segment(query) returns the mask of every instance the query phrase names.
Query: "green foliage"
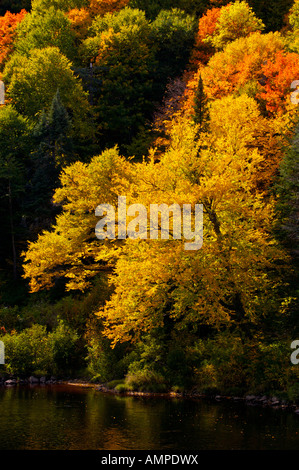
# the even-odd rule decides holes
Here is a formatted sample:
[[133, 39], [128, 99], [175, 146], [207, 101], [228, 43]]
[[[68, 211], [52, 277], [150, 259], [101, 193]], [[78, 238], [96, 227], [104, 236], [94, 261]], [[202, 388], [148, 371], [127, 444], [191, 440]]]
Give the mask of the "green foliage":
[[22, 376], [27, 376], [34, 373], [37, 370], [45, 372], [51, 368], [51, 348], [47, 337], [46, 328], [41, 325], [34, 325], [30, 328], [25, 330], [18, 334], [5, 335], [1, 338], [5, 346], [5, 368], [8, 373], [15, 374]]
[[98, 15], [94, 20], [90, 28], [90, 31], [94, 37], [95, 36], [107, 31], [111, 28], [114, 33], [121, 33], [124, 37], [129, 36], [132, 34], [137, 34], [141, 37], [148, 32], [149, 27], [149, 23], [143, 11], [129, 7], [125, 7], [116, 13], [108, 13], [103, 16]]
[[173, 387], [190, 387], [193, 379], [192, 374], [193, 374], [192, 365], [190, 359], [191, 359], [182, 346], [178, 345], [173, 345], [167, 355], [166, 362], [166, 371], [165, 375], [167, 378], [169, 383], [173, 385]]
[[87, 372], [93, 381], [102, 382], [110, 381], [113, 379], [119, 379], [124, 376], [126, 369], [126, 360], [124, 357], [124, 350], [120, 345], [111, 350], [111, 343], [103, 336], [102, 331], [101, 324], [94, 319], [90, 319], [87, 324], [87, 329], [85, 334], [85, 338], [87, 353], [86, 357], [87, 367]]
[[194, 42], [196, 27], [196, 22], [194, 17], [181, 10], [174, 8], [170, 10], [161, 10], [156, 19], [152, 22], [151, 26], [153, 42], [157, 50], [156, 55], [158, 62], [158, 77], [162, 82], [164, 90], [168, 78], [180, 76], [185, 68]]
[[194, 104], [193, 111], [194, 109], [193, 121], [198, 127], [197, 136], [202, 132], [207, 132], [209, 123], [209, 117], [208, 100], [204, 91], [203, 81], [200, 75], [198, 82], [197, 88], [195, 94]]
[[[17, 226], [20, 227], [21, 218], [20, 215], [22, 196], [23, 198], [26, 188], [26, 180], [28, 164], [28, 157], [32, 143], [30, 140], [30, 127], [28, 123], [15, 109], [10, 106], [0, 108], [0, 197], [1, 201], [0, 216], [1, 223], [0, 246], [0, 255], [13, 264], [14, 277], [16, 277], [17, 265], [17, 240], [15, 231]], [[2, 267], [6, 264], [0, 261]]]
[[17, 34], [17, 38], [15, 42], [15, 49], [19, 54], [28, 56], [31, 50], [38, 48], [39, 49], [51, 46], [53, 47], [57, 47], [60, 51], [63, 54], [71, 60], [76, 56], [75, 51], [74, 34], [71, 29], [71, 23], [63, 11], [57, 9], [53, 6], [41, 11], [37, 11], [33, 9], [31, 13], [26, 15], [24, 19], [18, 27]]
[[292, 401], [297, 403], [299, 400], [299, 378], [298, 381], [292, 385], [288, 388], [287, 395], [288, 399]]
[[[148, 22], [143, 11], [127, 7], [114, 14], [109, 13], [103, 16], [96, 17], [90, 29], [92, 36], [85, 40], [80, 49], [82, 60], [86, 65], [95, 61], [95, 73], [101, 84], [98, 94], [93, 96], [100, 124], [99, 130], [102, 140], [111, 147], [116, 140], [122, 151], [140, 155], [145, 154], [145, 145], [139, 145], [140, 139], [147, 130], [146, 123], [151, 119], [155, 103], [161, 100], [168, 78], [182, 74], [187, 62], [193, 43], [196, 24], [193, 17], [177, 9], [166, 11], [161, 11], [153, 23]], [[136, 152], [136, 142], [138, 146]]]
[[57, 187], [59, 173], [63, 165], [70, 164], [74, 154], [73, 142], [71, 134], [72, 130], [72, 124], [67, 111], [61, 102], [59, 90], [57, 90], [48, 113], [42, 112], [38, 123], [34, 129], [34, 134], [36, 149], [31, 155], [31, 172], [24, 204], [24, 210], [27, 216], [27, 223], [33, 223], [36, 217], [53, 218], [56, 214], [57, 210], [53, 205], [52, 201], [53, 193], [53, 188]]
[[268, 392], [272, 393], [278, 390], [286, 391], [296, 383], [298, 382], [298, 370], [290, 362], [290, 348], [291, 340], [278, 340], [274, 342], [259, 341], [249, 346], [247, 359], [248, 359], [246, 374], [251, 379], [248, 385], [249, 391], [254, 391], [260, 393]]
[[198, 341], [191, 347], [190, 352], [194, 357], [195, 371], [194, 375], [198, 390], [202, 392], [243, 395], [247, 393], [264, 394], [272, 394], [278, 391], [286, 393], [293, 388], [298, 381], [298, 371], [290, 362], [290, 339], [272, 341], [267, 338], [257, 336], [244, 342], [235, 334], [224, 332], [211, 338]]
[[244, 358], [246, 358], [244, 347], [239, 336], [225, 331], [225, 333], [216, 335], [212, 338], [197, 341], [191, 349], [191, 353], [194, 358], [195, 374], [195, 379], [198, 388], [201, 392], [234, 393], [244, 393], [246, 390], [246, 377], [244, 369]]
[[[125, 389], [130, 390], [144, 392], [154, 392], [158, 393], [167, 391], [167, 385], [163, 376], [159, 373], [155, 371], [148, 369], [143, 369], [141, 370], [137, 370], [134, 372], [129, 372], [126, 377], [125, 382]], [[116, 390], [120, 391], [119, 386]]]
[[18, 333], [14, 331], [1, 337], [5, 347], [5, 371], [11, 374], [19, 376], [28, 376], [32, 374], [49, 375], [54, 373], [60, 375], [69, 373], [80, 367], [77, 366], [82, 364], [81, 351], [78, 347], [78, 334], [71, 328], [60, 322], [57, 327], [50, 333], [47, 332], [46, 326], [36, 324]]
[[265, 28], [262, 20], [258, 19], [252, 10], [245, 1], [237, 1], [223, 8], [222, 7], [215, 31], [212, 35], [207, 37], [204, 41], [211, 44], [215, 49], [221, 50], [229, 43], [240, 37], [245, 37], [254, 32], [261, 31]]
[[5, 68], [3, 78], [8, 87], [7, 96], [12, 102], [16, 110], [21, 114], [37, 122], [39, 117], [43, 110], [48, 111], [50, 110], [54, 97], [58, 88], [60, 93], [61, 101], [71, 116], [74, 127], [74, 132], [79, 140], [88, 138], [93, 135], [93, 130], [90, 118], [90, 107], [88, 101], [88, 95], [84, 91], [81, 83], [74, 75], [72, 69], [72, 65], [66, 57], [55, 47], [47, 47], [43, 49], [35, 49], [30, 52], [28, 57], [23, 56], [15, 53]]
[[153, 107], [152, 98], [155, 63], [154, 52], [149, 43], [149, 26], [143, 12], [126, 8], [113, 15], [108, 13], [103, 17], [97, 17], [92, 26], [94, 36], [84, 41], [81, 51], [82, 56], [86, 62], [95, 61], [98, 77], [101, 81], [101, 86], [98, 95], [93, 97], [95, 101], [95, 109], [98, 115], [100, 138], [110, 147], [117, 141], [123, 151], [125, 146], [129, 144], [142, 128], [146, 119], [150, 117]]
[[299, 33], [299, 2], [297, 1], [296, 0], [290, 11], [290, 13], [288, 19], [290, 27], [290, 31], [288, 31], [286, 37], [288, 50], [291, 52], [299, 52], [299, 37], [298, 39]]
[[3, 334], [5, 332], [10, 332], [22, 328], [23, 324], [22, 318], [18, 306], [10, 307], [2, 306], [0, 309], [0, 334]]
[[77, 332], [74, 329], [67, 325], [61, 320], [55, 330], [49, 334], [48, 339], [50, 346], [53, 365], [52, 368], [54, 374], [69, 374], [81, 369], [79, 367], [83, 364], [82, 351], [78, 346], [79, 337]]
[[81, 8], [88, 5], [88, 0], [33, 0], [31, 1], [32, 5], [32, 10], [35, 11], [45, 11], [48, 9], [53, 7], [57, 10], [68, 11], [75, 8]]
[[288, 19], [291, 26], [293, 30], [299, 30], [299, 2], [297, 1], [295, 1], [290, 11], [290, 14]]

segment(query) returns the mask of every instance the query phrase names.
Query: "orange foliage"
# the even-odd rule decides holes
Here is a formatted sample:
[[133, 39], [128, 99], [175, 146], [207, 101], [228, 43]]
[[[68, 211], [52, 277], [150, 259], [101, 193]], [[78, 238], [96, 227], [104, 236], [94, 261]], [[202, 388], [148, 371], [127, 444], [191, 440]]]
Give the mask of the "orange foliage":
[[88, 29], [91, 24], [92, 20], [88, 10], [84, 8], [79, 9], [77, 8], [71, 10], [66, 14], [71, 22], [72, 28], [78, 38], [81, 39], [87, 37], [88, 31]]
[[299, 80], [299, 57], [297, 53], [285, 53], [282, 51], [278, 51], [273, 61], [267, 61], [262, 68], [262, 72], [265, 77], [265, 83], [261, 90], [257, 96], [266, 102], [266, 108], [270, 113], [279, 114], [284, 113], [290, 102], [291, 84], [294, 80]]
[[98, 15], [102, 15], [102, 16], [109, 12], [112, 13], [118, 11], [126, 6], [129, 2], [129, 0], [90, 0], [89, 10], [91, 15], [94, 16]]
[[207, 13], [200, 18], [199, 23], [199, 27], [197, 40], [199, 41], [203, 41], [208, 35], [212, 35], [214, 32], [216, 28], [218, 19], [219, 19], [221, 12], [221, 8], [214, 8], [212, 9], [207, 11]]
[[13, 42], [15, 37], [17, 25], [20, 23], [25, 16], [27, 12], [23, 9], [20, 13], [16, 14], [12, 14], [8, 10], [4, 16], [0, 17], [0, 67], [2, 66], [11, 52], [13, 48]]
[[221, 8], [213, 8], [210, 10], [208, 10], [206, 14], [202, 16], [199, 20], [198, 27], [198, 32], [195, 41], [195, 46], [192, 55], [191, 60], [191, 64], [196, 65], [200, 63], [206, 63], [211, 56], [213, 55], [214, 49], [210, 46], [204, 43], [204, 39], [208, 36], [213, 34], [216, 28], [219, 17], [221, 12]]
[[256, 32], [247, 37], [239, 39], [227, 45], [225, 49], [221, 52], [216, 53], [210, 60], [208, 64], [202, 71], [203, 82], [206, 87], [206, 93], [209, 98], [219, 98], [235, 91], [246, 85], [250, 82], [257, 84], [262, 77], [262, 65], [267, 61], [271, 61], [279, 50], [283, 50], [284, 46], [283, 41], [278, 33], [270, 33], [266, 35]]

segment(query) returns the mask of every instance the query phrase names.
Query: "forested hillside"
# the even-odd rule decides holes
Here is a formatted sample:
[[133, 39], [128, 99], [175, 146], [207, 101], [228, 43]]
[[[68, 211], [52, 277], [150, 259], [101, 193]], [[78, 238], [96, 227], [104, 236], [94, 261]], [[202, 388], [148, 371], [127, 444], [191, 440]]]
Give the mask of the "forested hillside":
[[[196, 390], [202, 393], [274, 393], [288, 400], [299, 400], [299, 366], [290, 362], [292, 340], [299, 339], [299, 217], [299, 93], [299, 1], [143, 0], [2, 0], [0, 10], [0, 78], [5, 86], [5, 104], [0, 105], [0, 338], [5, 344], [6, 365], [1, 366], [0, 372], [21, 377], [29, 374], [84, 378], [116, 386], [116, 390]], [[173, 236], [169, 239], [98, 239], [95, 234], [97, 205], [106, 203], [117, 209], [119, 196], [126, 196], [127, 205], [141, 204], [148, 209], [154, 204], [203, 206], [203, 246], [197, 250], [185, 250], [184, 240]]]

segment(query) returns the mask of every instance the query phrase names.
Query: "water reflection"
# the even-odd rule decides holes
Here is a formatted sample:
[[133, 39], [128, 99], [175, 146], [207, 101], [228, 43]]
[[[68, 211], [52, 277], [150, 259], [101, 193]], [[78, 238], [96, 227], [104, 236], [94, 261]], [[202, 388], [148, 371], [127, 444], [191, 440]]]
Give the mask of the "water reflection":
[[299, 417], [287, 411], [249, 407], [243, 404], [225, 403], [209, 403], [205, 401], [198, 401], [175, 399], [124, 397], [105, 395], [94, 390], [68, 386], [57, 385], [48, 387], [23, 387], [0, 389], [0, 431], [1, 435], [0, 449], [15, 450], [19, 449], [48, 450], [60, 449], [79, 450], [99, 449], [104, 450], [182, 450], [249, 449], [253, 450], [268, 449], [299, 449]]

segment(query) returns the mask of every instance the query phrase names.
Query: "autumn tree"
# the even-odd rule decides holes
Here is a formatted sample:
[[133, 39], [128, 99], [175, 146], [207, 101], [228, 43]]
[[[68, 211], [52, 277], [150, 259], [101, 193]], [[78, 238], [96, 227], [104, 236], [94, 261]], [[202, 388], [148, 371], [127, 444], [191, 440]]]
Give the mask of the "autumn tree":
[[25, 257], [24, 273], [30, 284], [32, 292], [36, 292], [42, 288], [49, 288], [54, 285], [57, 279], [64, 278], [67, 290], [80, 290], [84, 291], [90, 287], [93, 277], [112, 268], [118, 249], [113, 243], [98, 240], [95, 236], [95, 227], [98, 219], [95, 215], [95, 208], [102, 203], [107, 203], [116, 206], [119, 194], [127, 194], [130, 185], [131, 175], [130, 163], [120, 156], [118, 150], [114, 148], [103, 152], [100, 156], [94, 157], [88, 165], [78, 161], [72, 165], [63, 169], [61, 176], [61, 187], [55, 190], [54, 202], [62, 206], [63, 212], [57, 217], [55, 227], [49, 231], [45, 231], [39, 235], [38, 240], [29, 244]]
[[[191, 252], [185, 251], [183, 243], [177, 240], [128, 240], [116, 262], [115, 274], [110, 277], [116, 290], [99, 314], [104, 321], [106, 334], [113, 342], [138, 340], [145, 333], [169, 328], [172, 334], [186, 330], [196, 332], [201, 325], [208, 324], [214, 328], [221, 327], [237, 328], [246, 335], [259, 324], [260, 314], [272, 315], [282, 301], [277, 290], [277, 263], [283, 263], [285, 255], [269, 234], [273, 219], [273, 201], [263, 197], [256, 182], [257, 174], [264, 171], [263, 157], [254, 144], [260, 118], [258, 107], [252, 98], [241, 97], [237, 98], [228, 97], [214, 102], [211, 112], [211, 126], [210, 145], [198, 152], [201, 142], [195, 143], [196, 129], [184, 118], [173, 125], [172, 144], [158, 163], [152, 162], [139, 167], [140, 175], [135, 191], [139, 198], [148, 208], [152, 201], [169, 204], [175, 202], [181, 205], [187, 201], [191, 204], [202, 203], [204, 208], [204, 240], [201, 250]], [[272, 310], [270, 305], [274, 290], [276, 307]]]
[[261, 31], [264, 27], [262, 21], [257, 18], [252, 10], [245, 1], [238, 1], [219, 8], [219, 6], [208, 10], [199, 20], [195, 46], [192, 54], [191, 63], [196, 65], [199, 62], [206, 63], [216, 50], [220, 50], [224, 48], [226, 44], [233, 41], [238, 38], [245, 37], [254, 32]]
[[92, 21], [89, 11], [85, 8], [76, 8], [69, 11], [67, 15], [71, 23], [71, 28], [76, 38], [79, 43], [88, 36], [88, 30], [91, 25]]
[[[25, 256], [25, 276], [30, 279], [32, 291], [51, 286], [57, 277], [66, 277], [68, 289], [86, 289], [89, 280], [108, 264], [116, 269], [110, 274], [114, 292], [99, 313], [105, 327], [105, 333], [113, 343], [135, 340], [156, 329], [163, 329], [171, 337], [175, 332], [196, 331], [203, 324], [217, 327], [237, 328], [245, 335], [258, 326], [261, 316], [270, 316], [278, 311], [283, 301], [278, 291], [278, 266], [283, 264], [285, 255], [270, 234], [273, 221], [273, 202], [268, 192], [270, 177], [269, 170], [257, 145], [256, 134], [263, 121], [254, 98], [242, 97], [227, 97], [215, 101], [210, 111], [211, 131], [208, 142], [204, 134], [205, 144], [198, 139], [195, 125], [184, 114], [173, 123], [170, 146], [157, 163], [152, 157], [146, 162], [132, 164], [121, 159], [109, 151], [94, 159], [90, 165], [75, 164], [63, 171], [62, 188], [57, 190], [54, 201], [63, 201], [63, 211], [52, 230], [41, 235], [36, 243], [31, 244]], [[96, 242], [92, 235], [96, 222], [94, 210], [98, 202], [108, 202], [116, 208], [118, 194], [127, 194], [127, 204], [141, 203], [149, 210], [151, 203], [180, 204], [204, 204], [204, 244], [200, 250], [186, 251], [184, 247], [185, 238], [175, 239], [172, 227], [169, 240], [112, 240]], [[258, 182], [264, 179], [266, 184], [261, 188]]]
[[264, 29], [264, 24], [257, 18], [252, 10], [245, 1], [237, 1], [232, 4], [221, 8], [219, 16], [214, 30], [211, 35], [207, 35], [203, 40], [208, 43], [209, 43], [218, 50], [223, 49], [225, 45], [241, 37], [245, 37], [254, 32], [261, 31]]
[[210, 44], [206, 40], [206, 38], [212, 37], [216, 29], [221, 11], [221, 8], [212, 8], [207, 11], [199, 20], [198, 25], [198, 30], [196, 36], [195, 43], [190, 60], [192, 64], [196, 66], [201, 62], [205, 64], [214, 53], [216, 49]]
[[23, 10], [19, 13], [13, 14], [7, 11], [5, 15], [0, 17], [0, 69], [2, 69], [4, 64], [8, 59], [14, 48], [14, 42], [16, 35], [16, 30], [18, 25], [24, 18], [26, 14], [26, 10]]
[[113, 13], [117, 12], [129, 4], [129, 0], [90, 0], [88, 8], [92, 16], [96, 16], [98, 15], [103, 16], [107, 13]]
[[257, 95], [265, 104], [266, 108], [271, 114], [284, 113], [288, 110], [294, 109], [295, 106], [291, 104], [291, 100], [290, 96], [291, 92], [291, 84], [298, 79], [299, 75], [299, 56], [295, 53], [287, 53], [279, 50], [275, 55], [273, 59], [268, 61], [262, 65], [261, 72], [264, 78], [263, 83]]
[[296, 0], [293, 5], [290, 11], [288, 19], [290, 30], [287, 35], [287, 44], [288, 48], [291, 52], [295, 52], [298, 53], [299, 51], [299, 41], [298, 37], [299, 27], [299, 2]]
[[[252, 97], [257, 93], [259, 81], [263, 79], [261, 70], [264, 62], [273, 60], [277, 52], [284, 50], [284, 43], [283, 39], [279, 33], [260, 34], [258, 31], [244, 38], [237, 39], [226, 46], [223, 51], [217, 52], [210, 60], [206, 67], [202, 69], [202, 76], [206, 91], [208, 97], [220, 97], [244, 89], [251, 90]], [[192, 81], [189, 85], [192, 86]]]

